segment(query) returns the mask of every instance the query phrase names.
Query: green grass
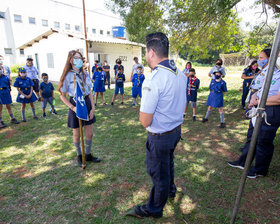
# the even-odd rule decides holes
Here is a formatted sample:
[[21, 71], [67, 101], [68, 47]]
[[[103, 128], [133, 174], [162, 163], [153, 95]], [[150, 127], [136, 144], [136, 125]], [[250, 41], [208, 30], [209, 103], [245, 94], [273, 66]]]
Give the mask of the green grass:
[[[125, 88], [125, 105], [121, 105], [118, 97], [114, 107], [101, 105], [100, 98], [96, 113], [97, 121], [94, 125], [93, 152], [103, 160], [100, 164], [89, 164], [83, 172], [76, 164], [76, 156], [72, 141], [72, 131], [67, 126], [67, 109], [60, 100], [58, 92], [55, 93], [58, 117], [48, 113], [46, 118], [32, 119], [31, 110], [27, 106], [27, 122], [19, 125], [12, 125], [0, 131], [0, 223], [173, 223], [206, 224], [229, 223], [237, 189], [242, 172], [226, 165], [226, 161], [238, 158], [240, 153], [239, 149], [245, 141], [249, 121], [244, 119], [243, 112], [240, 108], [241, 92], [237, 91], [241, 85], [239, 75], [232, 76], [228, 75], [225, 80], [228, 85], [228, 92], [225, 97], [225, 117], [227, 125], [226, 129], [219, 129], [219, 116], [217, 110], [212, 113], [208, 123], [203, 124], [199, 121], [195, 122], [191, 120], [191, 107], [182, 126], [182, 136], [184, 140], [179, 143], [175, 153], [175, 180], [178, 190], [177, 196], [174, 202], [169, 201], [164, 210], [164, 217], [158, 220], [150, 219], [141, 220], [123, 216], [127, 210], [136, 205], [147, 201], [151, 187], [151, 180], [145, 170], [145, 144], [146, 132], [138, 120], [139, 106], [131, 108], [131, 88]], [[275, 152], [268, 177], [252, 180], [247, 180], [241, 206], [236, 223], [280, 223], [280, 190], [279, 179], [280, 140], [278, 132], [275, 142]], [[198, 120], [202, 119], [207, 109], [205, 105], [208, 94], [209, 77], [199, 76], [201, 80], [201, 88], [198, 95]], [[13, 110], [16, 118], [20, 119], [20, 107], [19, 103], [14, 103]], [[107, 104], [111, 100], [113, 89], [105, 92]], [[41, 115], [40, 103], [36, 103], [37, 114]], [[7, 112], [3, 109], [3, 119], [8, 123]], [[13, 90], [13, 100], [17, 92]]]

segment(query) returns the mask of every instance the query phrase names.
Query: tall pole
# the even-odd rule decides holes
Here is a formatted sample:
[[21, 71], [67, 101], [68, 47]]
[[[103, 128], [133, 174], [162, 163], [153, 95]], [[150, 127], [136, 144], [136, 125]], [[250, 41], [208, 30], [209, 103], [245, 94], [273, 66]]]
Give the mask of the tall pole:
[[273, 44], [268, 67], [268, 72], [266, 77], [264, 86], [262, 94], [259, 105], [260, 110], [259, 108], [257, 111], [257, 117], [250, 144], [249, 150], [247, 156], [243, 173], [240, 182], [238, 190], [234, 207], [231, 222], [229, 223], [234, 224], [236, 219], [236, 218], [240, 204], [241, 199], [245, 184], [247, 175], [252, 162], [258, 136], [262, 123], [262, 118], [264, 111], [260, 108], [265, 108], [266, 103], [270, 86], [274, 71], [276, 59], [277, 59], [280, 45], [280, 21], [279, 21]]
[[83, 4], [83, 11], [84, 25], [84, 31], [85, 39], [86, 53], [86, 58], [87, 62], [89, 60], [88, 51], [87, 37], [87, 33], [86, 18], [85, 4], [85, 0], [82, 0]]

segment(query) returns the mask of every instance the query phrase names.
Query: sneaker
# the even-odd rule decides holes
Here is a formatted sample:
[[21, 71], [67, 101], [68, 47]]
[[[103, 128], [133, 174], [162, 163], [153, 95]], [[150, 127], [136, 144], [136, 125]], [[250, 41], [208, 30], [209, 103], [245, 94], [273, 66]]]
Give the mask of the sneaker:
[[131, 105], [132, 107], [135, 106], [135, 103], [132, 103]]
[[26, 119], [22, 119], [22, 122], [26, 122]]
[[[77, 159], [78, 166], [82, 168], [82, 155], [79, 155], [78, 154]], [[85, 166], [86, 168], [86, 163]]]
[[114, 104], [112, 101], [111, 103], [112, 107]]
[[193, 116], [193, 121], [196, 121], [196, 116]]
[[248, 178], [253, 179], [257, 178], [258, 177], [262, 177], [266, 175], [255, 173], [254, 171], [250, 170], [247, 175]]
[[42, 116], [45, 117], [46, 117], [46, 113], [44, 112]]
[[8, 126], [2, 121], [0, 123], [0, 128], [4, 128]]
[[19, 124], [20, 122], [15, 119], [15, 118], [12, 118], [10, 122], [14, 124]]
[[225, 123], [221, 123], [219, 127], [221, 128], [225, 128], [226, 127]]
[[108, 103], [103, 103], [103, 106], [106, 106], [107, 104]]
[[33, 116], [33, 119], [38, 120], [36, 119], [40, 119], [36, 116], [37, 115]]
[[57, 115], [57, 113], [55, 109], [54, 111], [50, 112], [53, 114]]
[[86, 161], [94, 162], [95, 163], [99, 163], [101, 160], [99, 158], [91, 156], [93, 155], [91, 154], [86, 154], [85, 157]]
[[204, 118], [203, 117], [202, 123], [204, 123], [208, 121], [208, 119]]
[[128, 216], [132, 216], [142, 219], [147, 217], [160, 218], [162, 217], [162, 212], [156, 213], [153, 214], [148, 211], [146, 207], [146, 205], [139, 205], [137, 206], [132, 210], [128, 213], [127, 214]]
[[240, 165], [238, 161], [234, 161], [232, 162], [228, 162], [228, 165], [232, 167], [242, 169], [243, 171], [244, 167]]
[[124, 102], [121, 102], [121, 105], [124, 105]]

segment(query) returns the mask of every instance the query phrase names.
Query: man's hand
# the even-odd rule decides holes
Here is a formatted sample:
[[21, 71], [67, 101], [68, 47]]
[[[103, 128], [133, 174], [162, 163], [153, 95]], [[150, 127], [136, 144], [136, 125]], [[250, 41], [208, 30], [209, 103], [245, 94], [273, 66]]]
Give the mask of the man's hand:
[[257, 106], [259, 101], [258, 97], [257, 96], [257, 92], [252, 95], [252, 96], [248, 107], [251, 108], [254, 106]]
[[89, 116], [89, 120], [93, 119], [95, 113], [94, 109], [91, 109]]

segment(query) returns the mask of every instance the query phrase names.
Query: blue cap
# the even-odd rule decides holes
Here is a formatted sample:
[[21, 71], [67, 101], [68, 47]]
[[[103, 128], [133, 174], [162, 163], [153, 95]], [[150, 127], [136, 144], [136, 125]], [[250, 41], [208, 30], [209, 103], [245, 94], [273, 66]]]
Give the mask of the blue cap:
[[21, 72], [25, 72], [26, 74], [26, 69], [24, 67], [20, 67], [18, 71]]
[[222, 72], [218, 70], [213, 73], [214, 74], [218, 73], [222, 75]]

